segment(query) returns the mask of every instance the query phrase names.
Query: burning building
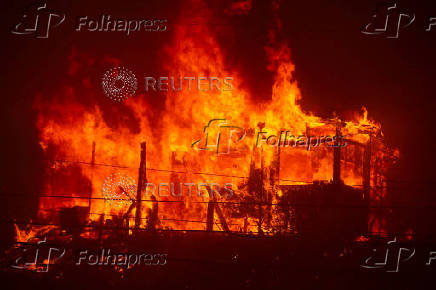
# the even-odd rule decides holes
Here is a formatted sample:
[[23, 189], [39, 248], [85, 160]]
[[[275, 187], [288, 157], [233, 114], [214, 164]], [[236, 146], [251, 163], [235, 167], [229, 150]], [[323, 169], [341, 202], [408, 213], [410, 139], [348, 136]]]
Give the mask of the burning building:
[[[50, 223], [60, 223], [68, 214], [68, 208], [86, 208], [86, 216], [80, 215], [87, 225], [113, 225], [127, 229], [152, 230], [200, 230], [265, 234], [269, 235], [281, 233], [292, 234], [320, 231], [319, 227], [309, 229], [308, 224], [319, 224], [323, 220], [330, 224], [336, 224], [350, 213], [338, 214], [338, 207], [352, 205], [363, 209], [356, 220], [358, 231], [353, 232], [354, 238], [364, 233], [383, 230], [383, 222], [369, 212], [368, 205], [377, 201], [384, 193], [386, 171], [398, 155], [398, 151], [387, 148], [384, 144], [380, 124], [369, 119], [365, 109], [352, 120], [344, 120], [333, 114], [330, 119], [322, 118], [304, 110], [299, 103], [302, 97], [296, 79], [288, 45], [279, 39], [280, 19], [276, 17], [276, 27], [271, 29], [265, 51], [270, 64], [266, 69], [274, 73], [274, 80], [269, 101], [259, 103], [242, 84], [245, 75], [229, 67], [212, 28], [206, 25], [186, 26], [174, 26], [173, 40], [165, 47], [165, 62], [161, 66], [173, 79], [189, 76], [232, 80], [231, 90], [189, 90], [185, 87], [160, 93], [165, 98], [161, 108], [156, 109], [147, 91], [141, 91], [143, 78], [137, 74], [139, 84], [137, 94], [121, 103], [106, 99], [101, 90], [99, 78], [109, 68], [121, 65], [130, 66], [113, 56], [92, 57], [74, 48], [70, 54], [68, 76], [79, 83], [65, 85], [53, 96], [47, 99], [42, 93], [35, 98], [34, 108], [38, 113], [37, 125], [40, 145], [44, 152], [46, 160], [45, 184], [39, 199], [38, 219]], [[232, 196], [226, 199], [213, 194], [214, 190], [208, 185], [191, 194], [190, 189], [173, 184], [206, 184], [231, 184]], [[168, 185], [168, 196], [149, 195], [146, 187], [147, 183]], [[100, 235], [92, 228], [81, 234], [95, 239]], [[103, 68], [98, 77], [88, 74], [96, 67]], [[296, 140], [281, 139], [284, 132], [293, 136]], [[211, 13], [197, 3], [201, 15]], [[327, 205], [329, 211], [318, 212]], [[83, 102], [88, 98], [95, 98], [90, 102]]]

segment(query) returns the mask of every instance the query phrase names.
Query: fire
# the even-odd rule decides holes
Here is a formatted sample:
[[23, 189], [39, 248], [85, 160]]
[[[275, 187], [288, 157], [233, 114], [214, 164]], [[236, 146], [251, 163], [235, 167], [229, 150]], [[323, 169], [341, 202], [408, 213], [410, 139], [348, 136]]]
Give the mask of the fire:
[[38, 226], [40, 227], [32, 226], [28, 225], [23, 228], [21, 228], [16, 224], [14, 224], [15, 230], [15, 238], [16, 242], [26, 243], [33, 239], [39, 237], [37, 236], [42, 236], [52, 229], [55, 227], [49, 225], [45, 226]]
[[[149, 183], [232, 183], [236, 197], [232, 201], [239, 202], [253, 199], [253, 191], [246, 182], [255, 173], [263, 177], [258, 189], [262, 188], [272, 196], [267, 202], [276, 203], [283, 195], [280, 185], [310, 184], [315, 181], [329, 181], [333, 179], [333, 149], [321, 148], [309, 151], [303, 148], [254, 147], [257, 131], [262, 130], [279, 136], [281, 130], [290, 130], [293, 135], [325, 135], [334, 136], [338, 131], [347, 138], [349, 144], [360, 144], [346, 147], [342, 151], [341, 178], [345, 184], [361, 189], [363, 182], [362, 162], [365, 146], [370, 142], [373, 149], [372, 163], [386, 156], [380, 125], [369, 119], [367, 109], [355, 120], [343, 121], [336, 118], [326, 120], [304, 111], [299, 104], [302, 97], [294, 75], [295, 68], [290, 59], [290, 49], [271, 32], [271, 42], [265, 49], [270, 61], [268, 69], [275, 73], [271, 99], [268, 103], [259, 105], [253, 102], [253, 97], [241, 87], [243, 75], [227, 68], [222, 50], [214, 37], [214, 33], [207, 26], [197, 25], [188, 29], [184, 26], [175, 27], [174, 40], [165, 48], [168, 58], [164, 68], [172, 76], [213, 76], [223, 79], [229, 76], [233, 77], [233, 91], [215, 90], [210, 91], [186, 90], [167, 92], [164, 110], [157, 112], [148, 101], [146, 94], [140, 92], [122, 104], [114, 102], [106, 109], [99, 103], [104, 97], [98, 85], [90, 82], [89, 77], [83, 77], [81, 83], [92, 95], [84, 96], [72, 85], [67, 85], [49, 102], [39, 95], [35, 100], [35, 109], [38, 113], [37, 125], [41, 147], [50, 161], [48, 169], [45, 190], [46, 195], [60, 195], [66, 198], [40, 198], [39, 218], [51, 219], [60, 207], [90, 206], [90, 220], [97, 222], [103, 215], [105, 220], [123, 216], [128, 207], [117, 207], [105, 201], [102, 192], [102, 185], [107, 177], [116, 172], [130, 176], [137, 181], [140, 164], [140, 144], [146, 141], [146, 178]], [[158, 197], [158, 229], [206, 229], [209, 196], [183, 195], [179, 197]], [[221, 119], [248, 132], [243, 142], [234, 142], [240, 135], [236, 134], [231, 137], [231, 153], [218, 155], [215, 151], [197, 150], [192, 147], [193, 141], [200, 139], [204, 134], [204, 126], [212, 119]], [[232, 213], [233, 206], [219, 206], [229, 228], [234, 231], [255, 232], [260, 228], [254, 216]], [[69, 75], [77, 79], [81, 68], [97, 63], [103, 64], [107, 68], [122, 62], [113, 58], [93, 59], [73, 48]], [[149, 197], [143, 195], [141, 224], [144, 228], [155, 204]], [[370, 186], [382, 181], [386, 164], [381, 164], [376, 173], [372, 168]], [[215, 229], [224, 230], [223, 221], [215, 215]], [[133, 224], [136, 209], [132, 209], [129, 220]], [[94, 98], [95, 102], [83, 102], [83, 97]], [[243, 9], [248, 9], [252, 2], [248, 0]], [[271, 231], [265, 227], [262, 231]]]

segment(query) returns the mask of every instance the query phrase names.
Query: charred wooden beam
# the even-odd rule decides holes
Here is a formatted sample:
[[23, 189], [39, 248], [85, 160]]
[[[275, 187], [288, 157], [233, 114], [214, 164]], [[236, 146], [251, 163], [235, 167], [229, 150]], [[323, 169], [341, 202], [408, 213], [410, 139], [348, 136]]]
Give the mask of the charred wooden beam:
[[158, 214], [158, 203], [154, 195], [153, 196], [152, 194], [151, 199], [153, 202], [152, 208], [150, 213], [148, 217], [147, 218], [147, 230], [155, 230], [158, 223], [159, 223]]
[[230, 232], [230, 230], [228, 226], [224, 216], [218, 204], [216, 204], [215, 207], [215, 209], [220, 220], [220, 222], [226, 232]]
[[[339, 145], [338, 147], [338, 142], [336, 141], [335, 143], [333, 155], [333, 184], [341, 184], [340, 173], [341, 161], [340, 163], [341, 153]], [[336, 128], [336, 136], [340, 136], [340, 134], [341, 134], [339, 125], [337, 125]]]
[[129, 218], [130, 214], [133, 209], [134, 208], [135, 208], [137, 203], [135, 202], [137, 201], [133, 200], [131, 205], [129, 207], [127, 211], [123, 216], [122, 221], [126, 223], [127, 228], [129, 228]]
[[370, 187], [371, 167], [371, 136], [370, 134], [370, 138], [365, 148], [364, 153], [363, 172], [363, 176], [364, 196], [364, 200], [368, 202], [370, 197]]
[[207, 216], [207, 225], [206, 230], [209, 231], [213, 231], [213, 227], [214, 213], [214, 209], [215, 203], [211, 200], [210, 199], [208, 203]]
[[136, 206], [135, 223], [135, 227], [137, 230], [140, 226], [141, 222], [141, 208], [142, 190], [146, 182], [146, 143], [144, 142], [142, 143], [141, 144], [141, 153], [140, 166], [138, 176], [138, 183], [136, 201]]
[[93, 178], [93, 174], [95, 162], [95, 149], [96, 145], [95, 141], [93, 141], [92, 146], [91, 163], [91, 177], [90, 190], [88, 204], [89, 210], [91, 207], [92, 198], [93, 190], [93, 186], [92, 182]]
[[99, 219], [98, 234], [98, 244], [100, 245], [102, 241], [103, 234], [104, 220], [104, 214], [101, 214]]
[[213, 226], [214, 214], [215, 210], [217, 214], [221, 224], [226, 232], [230, 232], [230, 230], [223, 214], [219, 206], [216, 201], [216, 198], [213, 192], [209, 186], [208, 185], [207, 189], [210, 199], [208, 203], [207, 222], [207, 226], [206, 230], [209, 231], [213, 231]]

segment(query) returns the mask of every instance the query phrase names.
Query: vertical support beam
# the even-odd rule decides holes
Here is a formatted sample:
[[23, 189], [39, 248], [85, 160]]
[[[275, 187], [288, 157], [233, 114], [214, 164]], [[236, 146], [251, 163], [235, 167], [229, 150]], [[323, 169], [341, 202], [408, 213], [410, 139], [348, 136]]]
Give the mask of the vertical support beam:
[[139, 229], [141, 222], [141, 208], [142, 190], [144, 186], [145, 185], [143, 184], [147, 182], [146, 175], [146, 143], [142, 141], [141, 146], [141, 153], [140, 166], [138, 176], [138, 183], [136, 201], [135, 227], [137, 229]]
[[366, 145], [364, 151], [363, 172], [363, 176], [364, 196], [364, 201], [368, 202], [370, 197], [370, 187], [371, 167], [371, 133], [369, 137], [369, 140]]
[[208, 208], [207, 217], [207, 231], [213, 231], [213, 222], [214, 212], [215, 210], [217, 214], [224, 231], [229, 232], [230, 232], [230, 230], [225, 219], [224, 215], [221, 210], [218, 204], [216, 204], [216, 198], [212, 190], [208, 185], [207, 189], [209, 196]]
[[223, 228], [226, 232], [230, 232], [230, 230], [225, 219], [224, 215], [221, 210], [218, 204], [216, 204], [215, 210], [216, 210], [218, 217], [220, 220], [220, 222]]
[[275, 184], [280, 185], [280, 172], [281, 156], [281, 148], [280, 143], [277, 150], [277, 165], [276, 169], [277, 175], [277, 179], [275, 183]]
[[91, 207], [91, 206], [93, 191], [93, 174], [95, 162], [95, 149], [96, 145], [95, 141], [93, 141], [92, 146], [91, 163], [91, 175], [90, 173], [91, 178], [90, 182], [91, 182], [90, 188], [89, 199], [89, 204], [88, 206], [90, 211]]
[[264, 176], [263, 171], [264, 173], [263, 152], [263, 148], [260, 148], [260, 159], [261, 163], [260, 172], [260, 177], [261, 183], [260, 181], [261, 186], [260, 191], [260, 198], [258, 212], [259, 217], [258, 218], [258, 234], [261, 235], [263, 234], [262, 225], [264, 218], [263, 208], [262, 206], [265, 201], [264, 182]]
[[152, 205], [152, 209], [148, 217], [147, 218], [147, 230], [152, 231], [156, 229], [156, 225], [159, 223], [158, 216], [158, 203], [155, 196], [153, 195], [151, 195]]
[[[333, 155], [333, 184], [339, 184], [341, 183], [340, 174], [340, 167], [341, 163], [340, 162], [341, 154], [340, 147], [339, 147], [337, 142], [335, 142], [335, 145]], [[341, 132], [340, 128], [339, 123], [337, 123], [336, 128], [336, 136], [340, 136]]]
[[103, 233], [104, 219], [104, 213], [100, 215], [98, 230], [98, 245], [101, 245], [102, 237]]
[[209, 199], [207, 211], [207, 225], [206, 230], [209, 231], [213, 231], [214, 218], [215, 204], [215, 198], [209, 187], [207, 187], [207, 190], [209, 195]]

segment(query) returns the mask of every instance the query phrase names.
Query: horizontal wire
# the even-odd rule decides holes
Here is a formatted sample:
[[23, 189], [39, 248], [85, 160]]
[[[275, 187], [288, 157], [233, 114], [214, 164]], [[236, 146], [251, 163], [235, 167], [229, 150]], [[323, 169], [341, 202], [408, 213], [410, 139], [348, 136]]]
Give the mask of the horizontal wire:
[[[251, 234], [258, 234], [266, 236], [272, 236], [279, 235], [279, 233], [269, 233], [265, 231], [260, 232], [256, 232], [252, 231], [247, 233], [239, 231], [209, 231], [205, 230], [183, 229], [155, 229], [152, 231], [159, 232], [204, 232], [222, 234], [239, 234], [244, 235]], [[361, 235], [365, 236], [380, 237], [403, 236], [407, 237], [428, 236], [436, 236], [436, 233], [411, 233], [389, 232], [379, 232], [371, 231], [369, 232], [365, 232]], [[71, 225], [68, 227], [75, 228], [94, 228], [106, 230], [121, 230], [125, 231], [129, 230], [150, 231], [149, 229], [145, 228], [114, 226], [85, 225]], [[7, 220], [0, 220], [0, 223], [17, 224], [25, 225], [48, 226], [55, 226], [62, 227], [62, 225], [54, 223], [34, 222], [21, 221]], [[302, 236], [302, 234], [296, 234], [292, 233], [291, 236]], [[289, 232], [283, 233], [289, 235]]]
[[[217, 176], [222, 177], [227, 177], [244, 179], [248, 179], [248, 176], [243, 176], [220, 174], [204, 172], [196, 172], [180, 171], [164, 169], [160, 169], [156, 168], [146, 167], [145, 170], [156, 171], [174, 173], [184, 174], [205, 175]], [[93, 166], [101, 166], [118, 168], [127, 169], [135, 169], [139, 170], [139, 167], [133, 167], [120, 165], [116, 165], [101, 163], [94, 163], [82, 161], [78, 161], [58, 159], [49, 160], [47, 161], [51, 161], [63, 163], [75, 163], [88, 165]], [[436, 180], [414, 181], [384, 179], [383, 182], [404, 183], [418, 184], [427, 183], [436, 183]], [[313, 184], [313, 181], [292, 180], [288, 179], [271, 178], [270, 180], [280, 181], [284, 181], [302, 183]], [[362, 184], [356, 185], [348, 185], [351, 186], [366, 186]], [[318, 180], [321, 181], [328, 182], [328, 180]]]
[[[310, 207], [333, 208], [436, 208], [436, 204], [434, 205], [413, 205], [407, 204], [385, 205], [373, 205], [351, 204], [333, 204], [325, 203], [321, 204], [311, 203], [295, 203], [289, 202], [277, 203], [273, 203], [250, 201], [189, 201], [190, 203], [203, 204], [224, 204], [243, 205], [247, 205], [254, 204], [252, 205], [273, 206], [298, 207]], [[9, 195], [7, 196], [16, 197], [27, 198], [31, 196], [42, 198], [80, 199], [89, 200], [122, 201], [128, 201], [132, 202], [132, 200], [126, 199], [111, 199], [96, 197], [90, 197], [82, 196], [84, 197], [74, 196], [46, 195]], [[141, 199], [141, 202], [164, 203], [186, 203], [186, 200], [161, 200]], [[0, 194], [0, 199], [2, 196]]]
[[[156, 171], [174, 173], [184, 174], [205, 175], [217, 176], [222, 177], [227, 177], [244, 179], [248, 179], [250, 177], [244, 176], [229, 175], [201, 172], [195, 172], [179, 171], [171, 170], [146, 167], [145, 170]], [[119, 168], [128, 169], [135, 169], [140, 170], [138, 169], [140, 168], [117, 165], [113, 165], [101, 163], [93, 163], [80, 161], [76, 161], [66, 160], [57, 159], [55, 160], [51, 160], [56, 162], [75, 163], [84, 164], [93, 166], [93, 165]], [[295, 182], [306, 183], [310, 184], [313, 182], [305, 181], [290, 180], [284, 179], [273, 179], [275, 180], [284, 181]]]
[[[208, 223], [204, 221], [184, 220], [178, 219], [174, 219], [158, 218], [160, 220], [176, 221], [181, 222], [203, 223], [207, 223], [206, 224]], [[114, 216], [119, 217], [121, 216], [116, 214], [100, 213], [91, 213], [91, 212], [88, 214], [92, 215], [109, 216]], [[58, 213], [58, 210], [54, 209], [40, 209], [41, 211], [54, 212]], [[124, 218], [133, 219], [137, 218], [134, 216], [128, 215], [130, 216], [124, 216]], [[140, 217], [140, 219], [144, 220], [148, 219], [148, 217]], [[227, 225], [238, 225], [240, 224], [227, 223]], [[223, 223], [219, 223], [217, 224], [221, 224]]]

